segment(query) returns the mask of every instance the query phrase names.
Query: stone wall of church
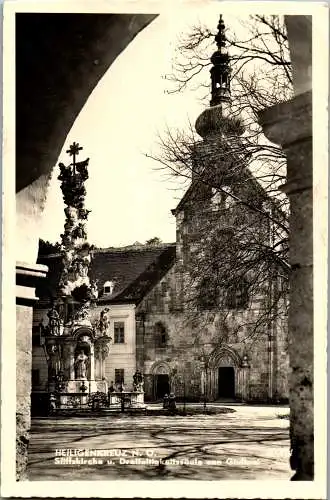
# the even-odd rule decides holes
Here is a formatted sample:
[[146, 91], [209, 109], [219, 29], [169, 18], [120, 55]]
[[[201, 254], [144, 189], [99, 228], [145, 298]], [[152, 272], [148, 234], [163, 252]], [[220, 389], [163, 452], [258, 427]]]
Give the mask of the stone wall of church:
[[166, 374], [168, 378], [168, 390], [174, 391], [179, 399], [185, 398], [192, 401], [202, 401], [206, 396], [208, 400], [216, 400], [221, 392], [220, 367], [232, 367], [234, 371], [235, 398], [239, 400], [266, 401], [272, 396], [283, 400], [287, 399], [287, 357], [285, 348], [286, 330], [279, 328], [279, 337], [270, 344], [267, 332], [254, 336], [248, 323], [253, 323], [253, 317], [258, 314], [259, 301], [247, 310], [232, 310], [225, 313], [206, 311], [200, 311], [194, 315], [184, 310], [176, 296], [181, 267], [178, 262], [148, 294], [137, 308], [137, 340], [143, 348], [140, 352], [139, 365], [145, 374], [145, 400], [161, 399], [161, 391], [166, 389]]

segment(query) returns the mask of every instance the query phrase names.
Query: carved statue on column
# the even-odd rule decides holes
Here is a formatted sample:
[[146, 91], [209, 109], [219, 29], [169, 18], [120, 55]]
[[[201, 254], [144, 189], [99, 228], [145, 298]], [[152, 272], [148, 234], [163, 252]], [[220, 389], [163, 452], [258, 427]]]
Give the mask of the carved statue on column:
[[73, 319], [73, 320], [78, 322], [81, 321], [85, 321], [89, 319], [90, 312], [89, 307], [90, 309], [90, 304], [91, 303], [87, 302], [81, 306], [75, 313]]
[[81, 350], [77, 356], [75, 361], [76, 375], [76, 379], [87, 379], [87, 378], [88, 356], [85, 354], [83, 350]]
[[91, 283], [90, 293], [92, 301], [94, 299], [95, 301], [98, 297], [98, 292], [97, 281], [95, 280], [94, 279]]
[[249, 362], [248, 355], [245, 353], [243, 356], [241, 366], [243, 368], [249, 368], [250, 366], [249, 367]]
[[55, 336], [60, 335], [60, 320], [59, 315], [56, 309], [55, 310], [55, 306], [53, 303], [52, 307], [47, 314], [47, 315], [49, 319], [48, 327], [49, 335]]
[[95, 343], [95, 352], [96, 356], [98, 359], [102, 359], [104, 360], [109, 354], [110, 349], [109, 347], [109, 343], [111, 340], [110, 336], [109, 339], [107, 339], [99, 338]]
[[102, 336], [107, 336], [107, 332], [109, 327], [109, 323], [107, 315], [108, 311], [109, 313], [109, 308], [106, 308], [102, 310], [100, 314], [100, 318], [98, 327], [100, 332]]
[[64, 379], [64, 374], [62, 371], [58, 371], [60, 372], [56, 375], [56, 391], [60, 392], [64, 391], [66, 385]]
[[70, 296], [73, 290], [83, 285], [90, 286], [88, 275], [90, 256], [89, 254], [90, 246], [87, 242], [86, 223], [90, 211], [86, 210], [84, 205], [85, 201], [86, 189], [84, 184], [88, 177], [88, 168], [89, 159], [81, 162], [76, 162], [76, 157], [83, 148], [79, 144], [74, 142], [66, 152], [74, 159], [71, 164], [67, 166], [62, 163], [59, 164], [60, 170], [60, 174], [58, 178], [61, 182], [61, 188], [64, 202], [66, 206], [64, 210], [66, 218], [64, 228], [64, 232], [61, 236], [62, 240], [62, 255], [64, 267], [60, 281], [60, 285], [61, 295]]
[[59, 346], [54, 343], [49, 343], [51, 344], [47, 344], [47, 353], [49, 357], [48, 360], [48, 375], [49, 381], [55, 381], [57, 375], [60, 371], [61, 366], [60, 357]]

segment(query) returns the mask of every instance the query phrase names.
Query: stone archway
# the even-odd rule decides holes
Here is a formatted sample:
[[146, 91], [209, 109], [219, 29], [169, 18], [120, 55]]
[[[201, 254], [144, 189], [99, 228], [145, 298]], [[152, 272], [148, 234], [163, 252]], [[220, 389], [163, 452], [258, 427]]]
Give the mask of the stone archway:
[[[28, 432], [30, 427], [30, 408], [32, 349], [32, 308], [36, 300], [35, 289], [38, 280], [46, 277], [47, 267], [36, 264], [41, 221], [50, 176], [66, 137], [80, 111], [96, 85], [117, 57], [141, 30], [148, 26], [157, 15], [153, 14], [68, 14], [39, 13], [16, 14], [14, 5], [6, 5], [6, 16], [8, 24], [16, 22], [16, 144], [12, 144], [13, 130], [5, 123], [4, 138], [10, 149], [16, 148], [16, 238], [12, 240], [12, 249], [6, 247], [6, 253], [16, 252], [16, 310], [17, 314], [16, 321], [16, 369], [17, 479], [23, 479], [27, 461]], [[4, 82], [4, 96], [9, 96], [11, 86]], [[4, 57], [12, 47], [8, 42]], [[6, 220], [7, 225], [12, 224], [12, 220]]]
[[211, 400], [222, 399], [241, 399], [246, 391], [246, 378], [243, 373], [242, 366], [242, 360], [238, 353], [233, 349], [226, 346], [223, 346], [215, 349], [210, 356], [208, 365], [207, 382], [207, 388], [208, 396]]

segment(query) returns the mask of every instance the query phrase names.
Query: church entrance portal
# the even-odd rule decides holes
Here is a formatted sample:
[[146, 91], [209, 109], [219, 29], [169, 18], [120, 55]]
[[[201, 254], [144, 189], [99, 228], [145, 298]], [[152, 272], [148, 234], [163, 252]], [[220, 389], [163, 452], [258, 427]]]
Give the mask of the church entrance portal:
[[163, 398], [165, 394], [169, 394], [170, 391], [169, 376], [168, 374], [157, 374], [159, 375], [155, 375], [155, 393], [156, 399], [161, 399]]
[[235, 372], [234, 367], [219, 367], [218, 372], [218, 397], [220, 398], [235, 399]]

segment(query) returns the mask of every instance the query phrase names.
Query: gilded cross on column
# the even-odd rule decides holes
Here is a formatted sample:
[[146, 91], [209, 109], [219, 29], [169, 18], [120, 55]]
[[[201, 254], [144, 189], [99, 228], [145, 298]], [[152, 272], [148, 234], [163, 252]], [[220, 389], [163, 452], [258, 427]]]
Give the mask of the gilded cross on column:
[[76, 172], [75, 170], [76, 166], [76, 156], [78, 156], [80, 151], [84, 148], [80, 146], [79, 143], [73, 142], [73, 143], [66, 152], [67, 153], [71, 156], [73, 157], [73, 172], [74, 176]]

